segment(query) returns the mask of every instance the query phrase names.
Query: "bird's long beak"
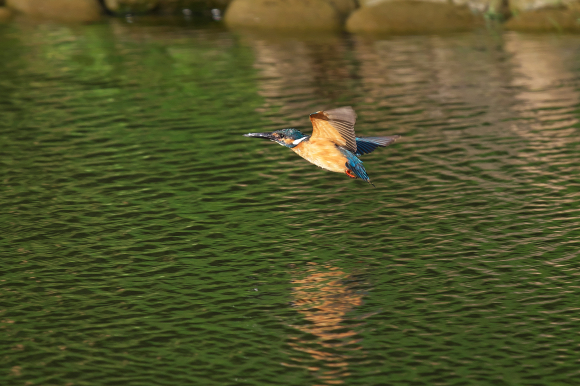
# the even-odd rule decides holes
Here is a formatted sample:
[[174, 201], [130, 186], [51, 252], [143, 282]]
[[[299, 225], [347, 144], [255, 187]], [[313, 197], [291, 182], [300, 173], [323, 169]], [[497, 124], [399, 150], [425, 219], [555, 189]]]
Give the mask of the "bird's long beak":
[[244, 134], [244, 136], [249, 137], [255, 137], [264, 138], [268, 139], [273, 140], [273, 136], [271, 132], [266, 132], [268, 133], [252, 133]]

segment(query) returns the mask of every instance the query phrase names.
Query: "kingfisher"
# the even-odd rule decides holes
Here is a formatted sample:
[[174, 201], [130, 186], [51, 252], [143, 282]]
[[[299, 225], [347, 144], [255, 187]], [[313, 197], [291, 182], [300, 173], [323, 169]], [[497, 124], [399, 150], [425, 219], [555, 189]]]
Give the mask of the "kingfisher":
[[354, 129], [357, 116], [351, 105], [326, 111], [320, 111], [310, 114], [310, 118], [313, 128], [312, 135], [306, 135], [294, 128], [281, 129], [272, 132], [243, 134], [247, 137], [253, 137], [266, 138], [290, 149], [308, 161], [326, 170], [343, 173], [354, 179], [359, 178], [373, 185], [360, 159], [361, 155], [370, 153], [378, 147], [385, 147], [395, 142], [400, 136], [396, 135], [377, 137], [356, 137]]

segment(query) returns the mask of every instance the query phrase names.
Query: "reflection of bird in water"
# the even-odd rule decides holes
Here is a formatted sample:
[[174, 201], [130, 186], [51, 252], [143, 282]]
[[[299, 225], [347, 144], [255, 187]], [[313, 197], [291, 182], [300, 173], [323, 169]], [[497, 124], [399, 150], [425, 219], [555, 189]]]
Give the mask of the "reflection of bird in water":
[[[359, 362], [365, 355], [358, 344], [359, 338], [355, 329], [360, 323], [353, 324], [346, 314], [363, 303], [361, 294], [349, 287], [351, 276], [336, 267], [328, 266], [316, 266], [312, 262], [305, 275], [300, 272], [296, 272], [296, 277], [292, 280], [293, 288], [293, 303], [298, 312], [302, 314], [309, 323], [291, 326], [309, 335], [290, 338], [289, 346], [298, 352], [305, 353], [313, 358], [314, 362], [307, 361], [298, 357], [292, 362], [283, 365], [305, 367], [325, 384], [340, 384], [350, 375], [349, 368], [349, 361], [356, 357]], [[318, 339], [314, 340], [310, 336], [314, 336]]]
[[356, 137], [354, 127], [356, 120], [356, 114], [352, 107], [348, 106], [326, 111], [319, 111], [309, 115], [313, 126], [313, 132], [310, 137], [293, 128], [283, 129], [265, 133], [249, 133], [244, 136], [267, 138], [289, 148], [308, 161], [324, 169], [340, 173], [344, 172], [351, 178], [359, 178], [372, 184], [359, 156], [370, 153], [378, 147], [384, 147], [394, 142], [400, 136], [368, 137]]

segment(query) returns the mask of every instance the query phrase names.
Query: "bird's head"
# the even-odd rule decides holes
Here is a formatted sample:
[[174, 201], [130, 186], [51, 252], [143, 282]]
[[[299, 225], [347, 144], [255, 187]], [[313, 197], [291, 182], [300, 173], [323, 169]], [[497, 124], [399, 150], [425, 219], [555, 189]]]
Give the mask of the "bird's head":
[[249, 137], [256, 137], [269, 139], [285, 147], [292, 148], [296, 146], [301, 142], [308, 139], [308, 137], [298, 130], [293, 128], [288, 128], [265, 133], [252, 133], [244, 134], [244, 136]]

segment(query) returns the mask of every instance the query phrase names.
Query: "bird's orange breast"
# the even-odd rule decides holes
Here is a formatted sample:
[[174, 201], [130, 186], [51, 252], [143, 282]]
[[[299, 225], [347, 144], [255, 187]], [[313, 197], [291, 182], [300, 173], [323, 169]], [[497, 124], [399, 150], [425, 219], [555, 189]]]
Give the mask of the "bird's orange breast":
[[291, 149], [308, 161], [322, 168], [330, 171], [344, 173], [346, 169], [345, 163], [347, 162], [347, 158], [344, 156], [335, 143], [328, 139], [322, 138], [311, 138], [307, 141], [301, 142], [296, 146]]

